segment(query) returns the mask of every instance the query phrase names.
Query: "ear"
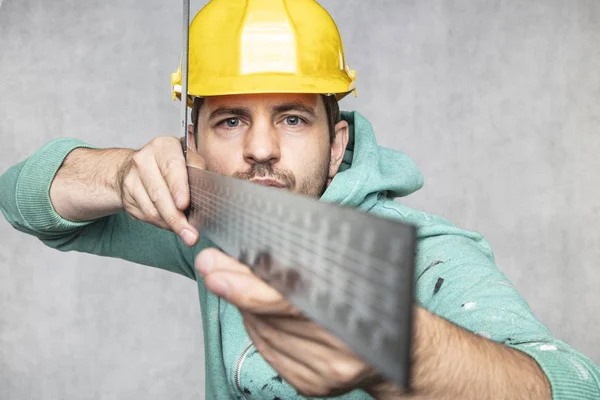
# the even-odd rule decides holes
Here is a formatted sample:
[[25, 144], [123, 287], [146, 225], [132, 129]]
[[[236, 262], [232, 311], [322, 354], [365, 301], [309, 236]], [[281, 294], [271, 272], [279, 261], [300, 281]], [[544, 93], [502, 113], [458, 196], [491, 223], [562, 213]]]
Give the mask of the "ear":
[[195, 152], [197, 152], [197, 149], [194, 136], [194, 126], [193, 124], [189, 124], [188, 127], [188, 140], [187, 147], [188, 149], [192, 149]]
[[186, 165], [194, 167], [201, 169], [205, 169], [206, 164], [203, 158], [198, 154], [198, 150], [196, 146], [194, 135], [194, 129], [193, 125], [188, 125], [188, 141], [187, 152]]
[[346, 121], [342, 120], [335, 125], [335, 137], [331, 145], [331, 150], [329, 170], [328, 179], [328, 186], [331, 182], [331, 181], [337, 173], [342, 162], [345, 151], [348, 143], [349, 137], [349, 126]]

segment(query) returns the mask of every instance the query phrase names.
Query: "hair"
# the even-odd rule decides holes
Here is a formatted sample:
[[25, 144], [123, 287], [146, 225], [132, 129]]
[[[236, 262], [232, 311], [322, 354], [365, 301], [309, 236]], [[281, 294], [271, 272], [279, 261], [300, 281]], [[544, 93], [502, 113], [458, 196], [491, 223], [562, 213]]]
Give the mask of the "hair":
[[[339, 104], [335, 95], [325, 95], [321, 95], [326, 113], [330, 139], [330, 143], [333, 143], [336, 135], [335, 130], [335, 126], [340, 120], [340, 111]], [[198, 144], [198, 132], [197, 125], [199, 112], [205, 98], [195, 97], [193, 101], [191, 116], [191, 121], [194, 126], [193, 133], [195, 141]]]

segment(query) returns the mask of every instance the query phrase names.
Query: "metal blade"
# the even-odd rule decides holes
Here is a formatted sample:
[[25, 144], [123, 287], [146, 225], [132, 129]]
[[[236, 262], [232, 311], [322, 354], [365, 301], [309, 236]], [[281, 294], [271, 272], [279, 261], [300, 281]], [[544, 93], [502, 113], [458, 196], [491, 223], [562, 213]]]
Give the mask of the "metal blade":
[[183, 148], [184, 156], [187, 156], [187, 148], [189, 143], [188, 132], [188, 66], [189, 44], [189, 30], [190, 8], [190, 0], [183, 0], [183, 35], [182, 58], [181, 64], [182, 72], [181, 92], [182, 122], [181, 121], [182, 136], [184, 139]]
[[262, 186], [188, 166], [191, 194], [189, 221], [224, 251], [245, 263], [263, 280], [277, 289], [294, 305], [306, 315], [341, 339], [356, 353], [399, 387], [406, 388], [409, 383], [415, 241], [415, 228], [353, 209], [325, 203], [280, 189]]

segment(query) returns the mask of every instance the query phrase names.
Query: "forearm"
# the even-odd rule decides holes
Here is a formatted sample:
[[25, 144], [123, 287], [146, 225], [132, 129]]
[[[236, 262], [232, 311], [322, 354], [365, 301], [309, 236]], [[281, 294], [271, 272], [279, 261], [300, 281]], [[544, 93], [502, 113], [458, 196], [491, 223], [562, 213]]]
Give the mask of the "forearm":
[[50, 198], [55, 210], [62, 218], [72, 221], [88, 221], [123, 211], [119, 183], [119, 174], [125, 164], [129, 162], [134, 151], [127, 149], [109, 149], [101, 150], [97, 149], [77, 148], [68, 155], [57, 172], [50, 188]]
[[508, 399], [547, 400], [551, 399], [551, 389], [546, 377], [535, 361], [525, 354], [467, 331], [419, 307], [415, 307], [415, 319], [412, 380], [412, 394], [403, 396], [388, 385], [382, 385], [373, 392], [374, 397], [380, 400], [412, 398], [417, 399], [425, 397], [429, 399]]
[[[70, 138], [54, 139], [38, 150], [27, 159], [11, 167], [0, 175], [0, 210], [10, 224], [17, 229], [38, 238], [47, 246], [63, 251], [74, 251], [124, 259], [135, 263], [157, 267], [195, 279], [195, 274], [191, 265], [192, 250], [186, 247], [176, 235], [147, 223], [133, 219], [124, 211], [92, 221], [75, 222], [64, 219], [57, 213], [50, 199], [52, 181], [58, 184], [53, 188], [54, 200], [59, 207], [65, 208], [65, 201], [70, 202], [81, 210], [89, 211], [79, 219], [88, 219], [112, 212], [121, 207], [109, 190], [114, 168], [120, 163], [124, 151], [105, 150], [88, 157], [85, 152], [77, 151], [90, 147], [86, 143]], [[97, 165], [100, 169], [95, 176], [79, 181], [74, 177], [92, 173]], [[70, 172], [72, 176], [67, 179], [55, 179], [60, 168], [65, 167], [60, 173]], [[198, 245], [198, 249], [213, 245], [207, 240], [202, 240]], [[80, 162], [76, 162], [76, 157], [67, 158], [78, 153], [87, 157]], [[110, 208], [101, 202], [112, 202]], [[79, 165], [80, 174], [72, 165]], [[69, 183], [78, 189], [68, 188]], [[102, 189], [102, 178], [106, 188]], [[89, 205], [101, 205], [93, 208]], [[96, 187], [89, 182], [96, 182]], [[74, 215], [67, 215], [75, 220]]]

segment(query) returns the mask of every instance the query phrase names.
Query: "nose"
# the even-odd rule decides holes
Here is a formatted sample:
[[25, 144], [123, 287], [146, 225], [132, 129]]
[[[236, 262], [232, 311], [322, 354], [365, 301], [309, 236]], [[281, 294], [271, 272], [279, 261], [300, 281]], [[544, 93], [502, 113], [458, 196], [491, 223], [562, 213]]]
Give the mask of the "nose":
[[280, 139], [277, 131], [270, 122], [264, 121], [256, 121], [246, 134], [244, 146], [244, 160], [250, 164], [263, 163], [269, 163], [273, 164], [280, 160]]

